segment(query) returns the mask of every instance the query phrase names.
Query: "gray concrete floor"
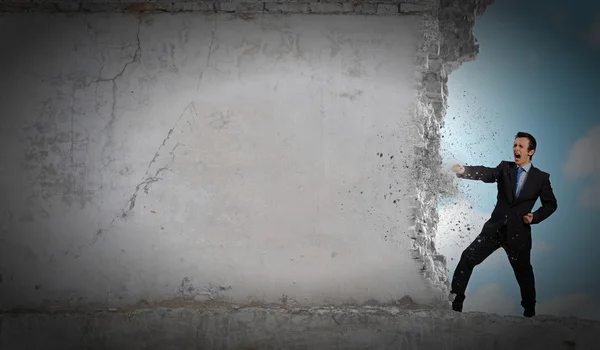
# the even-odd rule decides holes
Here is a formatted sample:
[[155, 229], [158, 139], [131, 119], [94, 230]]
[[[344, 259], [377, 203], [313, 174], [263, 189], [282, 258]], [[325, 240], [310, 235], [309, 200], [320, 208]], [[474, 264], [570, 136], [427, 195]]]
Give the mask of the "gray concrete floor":
[[447, 310], [420, 309], [416, 307], [379, 306], [303, 308], [280, 305], [237, 305], [221, 303], [217, 304], [172, 304], [155, 308], [68, 312], [0, 314], [0, 349], [449, 349], [544, 349], [596, 349], [600, 339], [600, 322], [549, 316], [538, 316], [532, 319], [480, 313], [457, 313]]

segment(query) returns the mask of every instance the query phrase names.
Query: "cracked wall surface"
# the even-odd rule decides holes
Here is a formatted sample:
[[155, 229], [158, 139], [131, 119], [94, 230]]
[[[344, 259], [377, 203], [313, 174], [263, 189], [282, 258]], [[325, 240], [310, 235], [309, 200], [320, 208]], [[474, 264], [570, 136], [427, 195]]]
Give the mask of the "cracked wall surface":
[[[261, 301], [294, 304], [384, 303], [407, 297], [422, 305], [443, 302], [448, 292], [444, 258], [435, 252], [436, 196], [451, 184], [440, 175], [439, 130], [444, 121], [447, 73], [478, 53], [471, 31], [474, 18], [490, 1], [393, 1], [325, 3], [252, 2], [10, 1], [0, 4], [3, 47], [10, 47], [13, 54], [0, 57], [4, 78], [1, 83], [3, 158], [9, 160], [1, 173], [3, 190], [0, 260], [0, 308], [70, 308], [156, 302], [167, 299]], [[100, 12], [81, 14], [17, 13], [58, 11], [65, 12]]]

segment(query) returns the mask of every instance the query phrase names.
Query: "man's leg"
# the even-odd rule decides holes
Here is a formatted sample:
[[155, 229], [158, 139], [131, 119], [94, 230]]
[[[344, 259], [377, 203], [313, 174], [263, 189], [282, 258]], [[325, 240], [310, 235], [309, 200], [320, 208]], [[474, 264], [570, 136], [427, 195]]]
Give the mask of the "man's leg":
[[531, 248], [525, 248], [517, 250], [510, 249], [506, 249], [509, 260], [520, 288], [522, 299], [521, 304], [524, 309], [524, 316], [531, 317], [535, 315], [536, 295], [534, 274], [532, 266], [530, 262], [530, 256]]
[[465, 292], [474, 267], [481, 263], [491, 254], [501, 246], [498, 232], [494, 235], [484, 235], [480, 234], [463, 252], [454, 273], [451, 286], [452, 288], [451, 293], [456, 294], [452, 307], [456, 311], [462, 312], [462, 308], [465, 297]]

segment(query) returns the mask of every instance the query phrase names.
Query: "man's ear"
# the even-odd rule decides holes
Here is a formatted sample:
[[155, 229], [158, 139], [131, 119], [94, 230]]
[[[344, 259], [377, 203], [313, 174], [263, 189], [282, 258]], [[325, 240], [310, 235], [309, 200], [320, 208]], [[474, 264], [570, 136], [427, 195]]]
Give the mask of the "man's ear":
[[528, 153], [530, 157], [534, 155], [535, 151], [536, 150], [531, 150], [529, 151], [528, 152]]

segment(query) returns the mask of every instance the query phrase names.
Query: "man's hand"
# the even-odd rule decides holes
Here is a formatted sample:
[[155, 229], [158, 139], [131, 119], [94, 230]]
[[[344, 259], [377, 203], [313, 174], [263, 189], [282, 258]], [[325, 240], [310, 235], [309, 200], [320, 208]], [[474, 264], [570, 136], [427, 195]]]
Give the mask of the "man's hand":
[[463, 166], [459, 164], [456, 164], [452, 166], [452, 171], [456, 173], [457, 174], [463, 174], [465, 170]]
[[524, 223], [525, 222], [527, 224], [531, 224], [531, 223], [533, 219], [533, 214], [531, 213], [529, 213], [523, 216]]

